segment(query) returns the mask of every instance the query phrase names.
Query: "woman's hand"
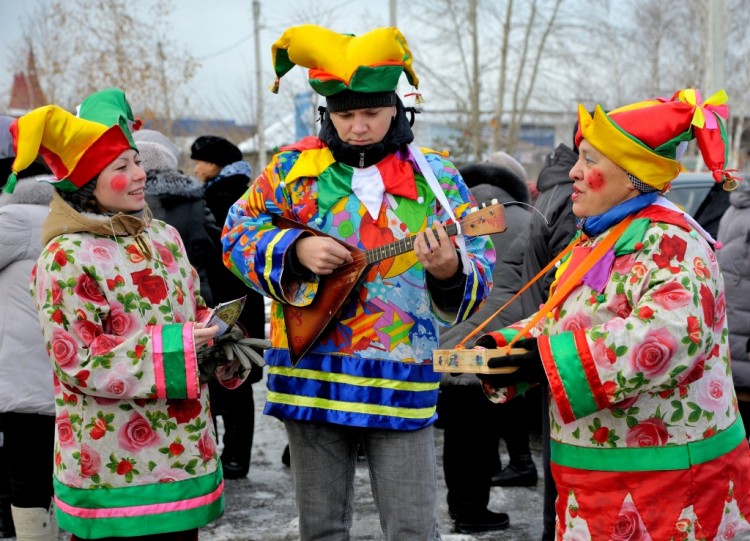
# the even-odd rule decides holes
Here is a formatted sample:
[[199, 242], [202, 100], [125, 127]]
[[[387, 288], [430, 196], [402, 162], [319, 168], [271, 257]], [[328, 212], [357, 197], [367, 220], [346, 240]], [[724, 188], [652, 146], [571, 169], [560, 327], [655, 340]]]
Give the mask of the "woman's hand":
[[353, 261], [351, 254], [346, 248], [334, 240], [330, 238], [315, 236], [307, 236], [296, 241], [294, 246], [298, 260], [305, 267], [316, 274], [321, 275], [326, 275], [330, 274], [340, 266]]
[[196, 350], [208, 344], [215, 336], [218, 333], [219, 329], [218, 325], [214, 325], [206, 328], [204, 323], [196, 323], [194, 327], [193, 334], [194, 342]]
[[426, 270], [435, 278], [441, 280], [446, 280], [454, 276], [458, 270], [459, 266], [458, 254], [442, 223], [436, 221], [433, 225], [435, 231], [429, 229], [415, 236], [414, 249], [416, 256]]

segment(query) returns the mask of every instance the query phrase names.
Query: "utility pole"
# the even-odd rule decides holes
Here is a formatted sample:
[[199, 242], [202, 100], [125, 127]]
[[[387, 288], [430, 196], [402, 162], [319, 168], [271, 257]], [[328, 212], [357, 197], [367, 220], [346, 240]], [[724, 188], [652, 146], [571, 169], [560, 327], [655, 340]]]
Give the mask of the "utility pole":
[[171, 101], [170, 90], [166, 75], [166, 58], [163, 50], [163, 46], [160, 39], [157, 43], [157, 50], [160, 66], [159, 64], [160, 84], [164, 101], [163, 105], [166, 124], [165, 129], [167, 137], [172, 138], [173, 122], [170, 103]]
[[389, 0], [389, 23], [391, 27], [397, 27], [397, 0]]
[[260, 0], [253, 0], [254, 45], [255, 53], [256, 101], [256, 126], [258, 162], [258, 171], [266, 166], [266, 147], [264, 134], [265, 128], [264, 117], [262, 71], [262, 66], [260, 48]]
[[705, 80], [705, 98], [725, 87], [725, 72], [724, 67], [726, 50], [727, 0], [709, 0], [708, 5], [708, 11], [707, 48]]

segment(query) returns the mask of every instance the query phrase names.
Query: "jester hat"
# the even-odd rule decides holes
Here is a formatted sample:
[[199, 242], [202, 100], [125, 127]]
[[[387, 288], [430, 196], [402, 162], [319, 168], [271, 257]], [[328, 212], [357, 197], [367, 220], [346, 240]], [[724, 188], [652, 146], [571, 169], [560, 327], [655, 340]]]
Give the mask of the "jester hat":
[[365, 93], [392, 92], [396, 90], [401, 73], [405, 72], [409, 83], [416, 88], [419, 82], [412, 66], [412, 56], [405, 38], [396, 27], [377, 28], [359, 36], [341, 34], [316, 25], [301, 25], [288, 28], [272, 46], [272, 61], [277, 78], [271, 90], [277, 93], [280, 79], [296, 64], [309, 69], [308, 81], [313, 90], [325, 97], [332, 96], [346, 90]]
[[141, 120], [135, 118], [122, 90], [115, 88], [109, 88], [92, 94], [85, 98], [79, 107], [77, 116], [55, 105], [42, 106], [15, 120], [10, 127], [16, 157], [12, 166], [12, 172], [3, 190], [12, 194], [18, 172], [28, 167], [38, 155], [42, 156], [57, 180], [51, 182], [58, 190], [71, 192], [79, 189], [97, 176], [101, 171], [124, 151], [128, 149], [138, 150], [130, 133], [140, 128]]
[[579, 128], [574, 139], [577, 146], [584, 138], [596, 149], [639, 180], [659, 191], [668, 190], [671, 181], [685, 168], [680, 162], [681, 153], [688, 141], [695, 139], [705, 164], [712, 172], [715, 182], [724, 182], [724, 189], [735, 189], [737, 179], [725, 167], [728, 157], [726, 121], [728, 117], [727, 96], [724, 90], [719, 91], [703, 102], [699, 89], [684, 89], [678, 91], [670, 98], [657, 98], [631, 104], [606, 112], [597, 104], [592, 117], [583, 105], [579, 105]]

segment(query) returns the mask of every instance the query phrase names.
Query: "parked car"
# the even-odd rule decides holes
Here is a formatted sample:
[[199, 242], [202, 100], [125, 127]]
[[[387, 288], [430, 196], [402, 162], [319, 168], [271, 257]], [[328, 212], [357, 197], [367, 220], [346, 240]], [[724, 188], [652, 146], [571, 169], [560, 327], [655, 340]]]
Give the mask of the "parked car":
[[718, 230], [719, 222], [724, 212], [729, 206], [729, 192], [725, 191], [721, 183], [716, 183], [710, 172], [687, 172], [681, 174], [673, 181], [669, 192], [665, 194], [668, 199], [685, 210], [690, 215], [715, 238]]

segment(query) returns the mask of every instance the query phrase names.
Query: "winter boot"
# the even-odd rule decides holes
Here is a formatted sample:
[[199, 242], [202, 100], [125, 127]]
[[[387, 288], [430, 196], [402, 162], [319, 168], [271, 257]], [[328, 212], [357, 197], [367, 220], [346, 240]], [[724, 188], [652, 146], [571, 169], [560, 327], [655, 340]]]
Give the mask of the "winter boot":
[[528, 487], [535, 486], [538, 480], [538, 476], [536, 467], [530, 455], [526, 454], [522, 454], [511, 458], [508, 466], [500, 471], [494, 474], [491, 479], [491, 486], [508, 487]]
[[12, 506], [11, 509], [16, 532], [16, 541], [56, 541], [58, 537], [59, 531], [56, 520], [54, 506], [49, 509], [39, 508], [21, 508]]
[[0, 538], [10, 538], [15, 537], [15, 533], [12, 515], [11, 514], [11, 510], [10, 495], [6, 496], [0, 496]]

